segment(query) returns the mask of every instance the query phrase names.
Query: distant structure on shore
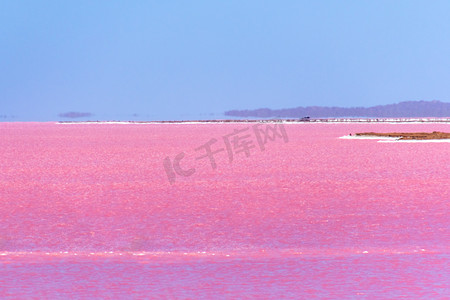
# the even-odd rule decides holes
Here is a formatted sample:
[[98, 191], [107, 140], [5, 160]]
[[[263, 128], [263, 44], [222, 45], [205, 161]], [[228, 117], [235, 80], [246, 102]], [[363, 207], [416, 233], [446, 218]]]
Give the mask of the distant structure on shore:
[[382, 105], [370, 107], [325, 107], [317, 106], [301, 107], [286, 109], [279, 109], [273, 110], [268, 108], [264, 108], [253, 110], [232, 110], [224, 112], [226, 116], [240, 117], [245, 118], [249, 117], [264, 118], [306, 118], [305, 115], [314, 118], [341, 118], [358, 117], [381, 118], [396, 118], [445, 117], [450, 117], [450, 103], [435, 100], [431, 101], [411, 101], [401, 102], [396, 104]]

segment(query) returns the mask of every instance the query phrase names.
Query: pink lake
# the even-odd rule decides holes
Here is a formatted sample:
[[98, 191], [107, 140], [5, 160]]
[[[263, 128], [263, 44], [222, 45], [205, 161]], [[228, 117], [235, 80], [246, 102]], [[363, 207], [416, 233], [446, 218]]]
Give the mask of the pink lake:
[[[410, 143], [338, 138], [351, 133], [370, 131], [385, 132], [450, 131], [450, 124], [400, 124], [366, 123], [258, 125], [229, 123], [223, 124], [96, 124], [0, 123], [0, 298], [174, 298], [178, 299], [267, 298], [406, 298], [425, 299], [450, 297], [450, 178], [450, 143]], [[207, 156], [208, 144], [213, 155]]]

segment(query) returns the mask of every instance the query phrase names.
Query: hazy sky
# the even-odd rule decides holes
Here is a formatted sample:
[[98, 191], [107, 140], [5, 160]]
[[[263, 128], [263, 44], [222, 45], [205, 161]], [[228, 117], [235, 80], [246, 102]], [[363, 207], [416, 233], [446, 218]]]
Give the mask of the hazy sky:
[[411, 100], [433, 100], [450, 101], [450, 1], [426, 0], [348, 1], [344, 0], [324, 1], [115, 1], [40, 1], [2, 0], [0, 4], [0, 113], [5, 121], [14, 115], [16, 120], [58, 120], [58, 113], [72, 111], [94, 113], [93, 119], [187, 119], [210, 113], [214, 117], [229, 109], [276, 108], [316, 105], [339, 106], [369, 106]]

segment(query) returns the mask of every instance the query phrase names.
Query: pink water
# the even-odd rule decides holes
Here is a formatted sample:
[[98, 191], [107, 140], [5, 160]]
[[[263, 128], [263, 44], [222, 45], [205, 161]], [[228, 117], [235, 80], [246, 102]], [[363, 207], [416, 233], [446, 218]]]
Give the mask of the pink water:
[[[280, 137], [267, 141], [262, 151], [250, 124], [96, 124], [0, 123], [0, 298], [122, 298], [126, 297], [185, 298], [420, 298], [444, 298], [449, 296], [450, 205], [450, 143], [380, 143], [375, 140], [350, 140], [337, 138], [350, 133], [366, 131], [450, 131], [450, 124], [284, 124], [288, 141]], [[240, 129], [253, 144], [248, 153], [235, 151], [231, 162], [223, 137], [231, 134]], [[172, 161], [181, 152], [186, 153], [179, 166], [184, 170], [196, 169], [190, 176], [177, 175], [171, 184], [163, 164], [166, 157]], [[214, 155], [216, 169], [212, 169], [209, 157], [198, 159], [206, 150], [194, 150], [212, 139], [218, 140], [210, 147], [214, 150], [225, 149]]]

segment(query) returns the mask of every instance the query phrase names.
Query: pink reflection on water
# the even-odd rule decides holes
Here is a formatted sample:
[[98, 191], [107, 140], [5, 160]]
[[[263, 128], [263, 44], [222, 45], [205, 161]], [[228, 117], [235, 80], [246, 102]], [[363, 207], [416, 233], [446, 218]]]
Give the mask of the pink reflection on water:
[[[266, 296], [284, 292], [290, 295], [349, 295], [355, 286], [351, 281], [363, 276], [372, 276], [372, 283], [358, 285], [360, 292], [375, 293], [372, 284], [384, 288], [404, 287], [406, 295], [417, 293], [443, 295], [449, 272], [439, 271], [442, 263], [448, 264], [449, 236], [449, 200], [450, 148], [448, 143], [379, 143], [374, 140], [346, 140], [337, 138], [350, 133], [369, 131], [449, 131], [449, 124], [285, 124], [289, 142], [275, 141], [267, 144], [264, 151], [254, 147], [249, 156], [236, 154], [231, 163], [225, 152], [216, 156], [216, 169], [206, 160], [196, 160], [195, 149], [213, 138], [217, 139], [249, 126], [245, 124], [200, 124], [183, 125], [169, 124], [123, 125], [101, 124], [75, 125], [44, 123], [0, 123], [0, 255], [0, 264], [9, 268], [3, 283], [8, 291], [15, 285], [37, 289], [35, 280], [27, 276], [39, 269], [50, 280], [63, 269], [76, 270], [83, 280], [97, 269], [105, 273], [97, 280], [113, 281], [112, 275], [121, 272], [122, 287], [151, 293], [151, 288], [127, 282], [126, 275], [141, 276], [145, 269], [151, 279], [167, 285], [159, 290], [165, 296], [177, 295], [186, 285], [218, 292], [219, 281], [207, 281], [203, 286], [194, 280], [220, 277], [220, 271], [229, 285], [240, 286], [229, 295]], [[169, 183], [163, 162], [165, 157], [174, 157], [181, 152], [187, 153], [182, 163], [197, 170], [192, 176], [178, 177], [174, 185]], [[196, 270], [194, 278], [164, 283], [158, 276], [174, 276], [191, 268]], [[435, 274], [428, 283], [422, 282], [412, 272], [421, 271]], [[142, 259], [151, 265], [157, 264], [160, 274], [141, 267]], [[272, 279], [273, 287], [266, 290], [263, 285], [271, 286], [259, 275], [260, 270]], [[117, 287], [109, 287], [120, 295], [127, 292]], [[28, 278], [20, 284], [10, 278]], [[41, 291], [43, 296], [57, 295], [53, 292]], [[252, 271], [236, 267], [246, 264]], [[315, 269], [317, 274], [306, 271], [301, 268]], [[242, 279], [242, 283], [234, 282], [232, 276]], [[379, 281], [396, 276], [392, 282]], [[310, 276], [308, 287], [303, 276]], [[91, 267], [85, 269], [80, 265], [88, 263]], [[254, 294], [248, 291], [254, 285]]]

